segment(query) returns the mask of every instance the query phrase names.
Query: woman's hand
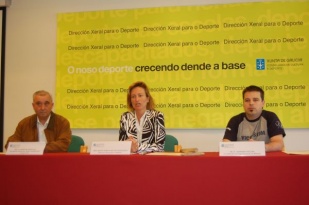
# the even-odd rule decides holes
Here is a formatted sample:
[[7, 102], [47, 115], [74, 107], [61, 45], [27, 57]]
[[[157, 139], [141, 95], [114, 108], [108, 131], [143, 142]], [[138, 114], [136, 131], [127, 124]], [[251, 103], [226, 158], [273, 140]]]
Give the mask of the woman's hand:
[[132, 142], [131, 147], [131, 151], [132, 153], [136, 153], [138, 150], [138, 144], [137, 140], [132, 137], [134, 136], [129, 136], [127, 140]]

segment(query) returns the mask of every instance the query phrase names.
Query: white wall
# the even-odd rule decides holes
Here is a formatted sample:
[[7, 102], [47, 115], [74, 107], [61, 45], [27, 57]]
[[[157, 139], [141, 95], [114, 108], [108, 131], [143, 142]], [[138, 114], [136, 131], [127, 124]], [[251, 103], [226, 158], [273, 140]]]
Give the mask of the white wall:
[[[18, 122], [24, 117], [33, 113], [31, 105], [33, 92], [40, 89], [44, 89], [50, 91], [54, 96], [55, 92], [56, 50], [56, 29], [57, 25], [56, 18], [57, 13], [86, 11], [136, 8], [155, 7], [185, 5], [199, 5], [225, 3], [246, 2], [255, 2], [251, 0], [180, 0], [157, 0], [153, 1], [141, 0], [12, 0], [11, 6], [7, 8], [6, 59], [4, 114], [4, 143], [10, 135], [12, 135]], [[167, 129], [167, 133], [176, 136], [183, 147], [197, 147], [201, 151], [218, 151], [218, 143], [221, 139], [225, 129], [203, 129], [195, 130]], [[94, 141], [99, 140], [118, 140], [118, 130], [114, 129], [73, 129], [73, 133], [82, 136], [88, 146]], [[309, 129], [286, 129], [287, 136], [285, 139], [286, 145], [291, 147], [304, 146], [309, 150]]]

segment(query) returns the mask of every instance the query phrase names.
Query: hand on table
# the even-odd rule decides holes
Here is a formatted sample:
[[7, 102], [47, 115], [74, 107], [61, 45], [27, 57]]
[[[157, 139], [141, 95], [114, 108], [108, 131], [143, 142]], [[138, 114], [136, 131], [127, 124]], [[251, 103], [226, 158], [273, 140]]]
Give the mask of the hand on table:
[[131, 151], [132, 153], [136, 153], [138, 150], [138, 144], [137, 140], [132, 137], [134, 136], [129, 136], [127, 140], [132, 142], [131, 147]]

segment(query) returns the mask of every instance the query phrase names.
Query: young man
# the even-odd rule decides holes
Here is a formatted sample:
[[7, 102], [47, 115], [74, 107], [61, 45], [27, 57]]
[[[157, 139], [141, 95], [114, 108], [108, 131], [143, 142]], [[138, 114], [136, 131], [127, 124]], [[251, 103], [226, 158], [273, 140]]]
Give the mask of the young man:
[[285, 136], [285, 132], [279, 119], [275, 113], [268, 111], [262, 109], [265, 103], [264, 98], [264, 92], [261, 88], [257, 86], [252, 85], [245, 88], [242, 93], [243, 97], [243, 107], [245, 112], [239, 114], [231, 118], [227, 125], [225, 133], [222, 141], [265, 141], [265, 146], [266, 152], [275, 151], [281, 151], [284, 146], [283, 137]]
[[69, 121], [65, 118], [52, 112], [52, 109], [54, 104], [51, 95], [47, 92], [43, 90], [39, 90], [33, 94], [33, 101], [32, 105], [35, 112], [35, 114], [27, 117], [20, 121], [16, 129], [14, 134], [8, 138], [5, 148], [7, 149], [9, 142], [34, 142], [38, 141], [42, 142], [46, 142], [46, 146], [44, 152], [67, 152], [69, 146], [71, 141], [71, 131]]

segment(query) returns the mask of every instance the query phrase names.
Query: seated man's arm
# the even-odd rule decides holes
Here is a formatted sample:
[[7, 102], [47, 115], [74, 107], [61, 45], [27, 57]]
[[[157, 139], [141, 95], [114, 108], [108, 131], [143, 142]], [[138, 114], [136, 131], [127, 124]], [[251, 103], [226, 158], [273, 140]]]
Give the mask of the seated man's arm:
[[284, 143], [282, 134], [280, 134], [275, 136], [274, 136], [270, 138], [270, 142], [266, 144], [265, 143], [265, 148], [266, 152], [278, 151], [282, 151], [284, 146]]
[[21, 137], [20, 136], [22, 135], [18, 135], [16, 132], [15, 134], [9, 137], [5, 145], [6, 150], [7, 149], [9, 144], [9, 142], [20, 142], [21, 141]]
[[230, 140], [226, 139], [221, 140], [224, 142], [230, 142]]
[[6, 150], [8, 147], [9, 142], [18, 142], [22, 141], [22, 124], [20, 123], [18, 123], [18, 126], [17, 126], [15, 131], [13, 135], [9, 137], [5, 145]]
[[62, 120], [57, 122], [57, 129], [55, 130], [44, 129], [46, 135], [47, 141], [48, 141], [45, 148], [44, 152], [67, 152], [69, 146], [71, 142], [71, 136], [72, 134], [68, 120], [62, 118]]
[[68, 130], [60, 134], [61, 135], [54, 140], [55, 141], [47, 142], [46, 147], [45, 146], [44, 152], [67, 152], [68, 149], [71, 142], [71, 131]]

